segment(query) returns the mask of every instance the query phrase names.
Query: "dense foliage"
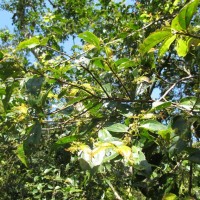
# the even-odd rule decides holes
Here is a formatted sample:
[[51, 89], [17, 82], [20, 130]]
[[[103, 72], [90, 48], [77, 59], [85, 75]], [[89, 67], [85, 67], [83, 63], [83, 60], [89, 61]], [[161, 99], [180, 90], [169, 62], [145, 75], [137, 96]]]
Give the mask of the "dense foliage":
[[16, 30], [12, 33], [5, 29], [0, 29], [0, 164], [1, 168], [0, 177], [0, 187], [1, 199], [6, 200], [27, 199], [70, 199], [79, 200], [116, 199], [120, 200], [133, 199], [171, 200], [180, 199], [198, 199], [200, 195], [200, 145], [199, 141], [200, 133], [200, 28], [199, 1], [169, 0], [163, 1], [159, 0], [145, 1], [83, 0], [79, 1], [69, 0], [12, 0], [1, 1], [0, 8], [13, 13], [13, 25]]

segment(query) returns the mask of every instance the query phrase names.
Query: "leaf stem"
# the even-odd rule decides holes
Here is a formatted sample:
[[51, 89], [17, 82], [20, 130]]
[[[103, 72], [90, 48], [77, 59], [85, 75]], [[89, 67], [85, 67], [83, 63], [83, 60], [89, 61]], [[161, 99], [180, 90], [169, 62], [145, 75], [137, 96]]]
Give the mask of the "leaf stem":
[[108, 179], [105, 179], [106, 182], [112, 190], [114, 194], [116, 199], [119, 200], [123, 200], [121, 196], [120, 198], [120, 196], [117, 191], [116, 191], [114, 187]]

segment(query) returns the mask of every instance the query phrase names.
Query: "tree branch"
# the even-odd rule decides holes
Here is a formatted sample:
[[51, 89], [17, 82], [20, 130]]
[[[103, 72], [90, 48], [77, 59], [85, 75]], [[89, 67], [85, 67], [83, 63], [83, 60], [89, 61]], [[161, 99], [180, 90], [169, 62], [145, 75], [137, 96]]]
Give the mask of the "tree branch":
[[114, 187], [108, 179], [105, 179], [106, 182], [112, 190], [114, 194], [116, 199], [119, 200], [123, 200], [121, 196], [120, 198], [120, 196], [117, 191], [116, 191]]
[[74, 102], [74, 104], [70, 104], [66, 106], [64, 106], [64, 107], [48, 113], [46, 114], [49, 115], [55, 114], [64, 110], [69, 107], [73, 105], [84, 101], [90, 98], [91, 98], [93, 97], [89, 97], [87, 96], [86, 98], [82, 99], [77, 102]]
[[55, 80], [60, 83], [72, 86], [82, 90], [86, 92], [95, 98], [100, 98], [88, 90], [83, 87], [80, 86], [72, 83], [70, 83], [61, 79], [53, 77], [48, 76], [47, 78], [54, 80]]
[[181, 79], [176, 82], [164, 93], [162, 97], [158, 100], [156, 101], [160, 101], [165, 98], [170, 91], [173, 90], [174, 87], [179, 83], [185, 80], [196, 77], [194, 76], [187, 76], [189, 77], [185, 77]]
[[100, 82], [92, 73], [89, 69], [81, 64], [80, 66], [91, 75], [93, 79], [97, 82], [108, 98], [110, 98], [110, 97], [107, 92], [104, 88]]
[[112, 68], [109, 63], [107, 63], [109, 68], [111, 71], [115, 76], [118, 80], [123, 88], [125, 92], [129, 98], [130, 100], [131, 98], [131, 97], [127, 89], [124, 85], [120, 78], [119, 77]]
[[195, 35], [188, 33], [179, 32], [175, 32], [175, 34], [180, 35], [182, 35], [192, 37], [196, 39], [200, 39], [200, 36]]

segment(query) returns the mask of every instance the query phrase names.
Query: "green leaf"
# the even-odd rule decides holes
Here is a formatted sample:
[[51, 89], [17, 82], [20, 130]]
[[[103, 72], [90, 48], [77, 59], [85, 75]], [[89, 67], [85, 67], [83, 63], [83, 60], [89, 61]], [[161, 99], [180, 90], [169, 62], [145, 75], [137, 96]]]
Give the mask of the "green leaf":
[[82, 170], [90, 170], [91, 168], [88, 162], [86, 161], [82, 158], [80, 158], [79, 161], [80, 167], [81, 165]]
[[126, 68], [134, 66], [134, 62], [133, 61], [128, 59], [129, 58], [122, 58], [118, 60], [115, 62], [115, 64], [119, 69]]
[[9, 104], [10, 99], [12, 95], [13, 91], [16, 87], [18, 87], [17, 83], [15, 82], [11, 83], [13, 84], [7, 86], [5, 90], [6, 94], [5, 97], [2, 101], [4, 106], [4, 110], [6, 111]]
[[113, 53], [110, 47], [106, 46], [104, 47], [107, 57], [109, 57], [107, 58], [112, 57]]
[[30, 151], [31, 150], [30, 147], [34, 147], [33, 148], [38, 146], [39, 145], [42, 133], [42, 129], [41, 125], [39, 121], [36, 121], [34, 125], [31, 127], [28, 138], [24, 141], [24, 146], [26, 151]]
[[67, 136], [62, 138], [58, 140], [57, 140], [55, 144], [61, 145], [69, 143], [74, 141], [77, 140], [77, 136]]
[[67, 136], [59, 139], [53, 144], [52, 149], [55, 150], [61, 147], [63, 147], [67, 144], [77, 140], [78, 137], [76, 136]]
[[111, 149], [107, 149], [106, 151], [107, 155], [108, 155], [110, 156], [105, 156], [103, 160], [104, 163], [108, 162], [112, 160], [118, 156], [119, 154], [115, 152], [115, 151]]
[[2, 100], [0, 100], [0, 114], [4, 113], [5, 112], [4, 107]]
[[49, 93], [54, 86], [51, 86], [46, 92], [45, 94], [41, 95], [40, 100], [40, 105], [43, 106], [44, 106]]
[[49, 38], [47, 37], [45, 37], [40, 40], [40, 45], [43, 46], [47, 45]]
[[73, 142], [77, 140], [79, 138], [76, 136], [65, 136], [67, 137], [63, 137], [57, 140], [51, 147], [51, 151], [58, 150], [56, 149], [62, 148], [66, 148], [66, 144], [70, 144], [68, 143]]
[[181, 135], [182, 136], [182, 140], [183, 138], [187, 140], [188, 138], [189, 140], [191, 136], [190, 135], [190, 130], [191, 124], [189, 120], [183, 115], [178, 115], [176, 116], [172, 119], [171, 124], [172, 129], [174, 129], [177, 135]]
[[105, 59], [101, 57], [96, 57], [98, 58], [92, 58], [91, 60], [93, 61], [93, 65], [99, 68], [104, 69], [107, 71], [108, 69], [109, 71], [109, 68], [105, 69], [105, 66], [103, 60]]
[[188, 42], [184, 39], [180, 38], [179, 40], [178, 38], [176, 45], [176, 49], [178, 56], [183, 57], [185, 57], [187, 54], [189, 49], [188, 46]]
[[23, 41], [19, 43], [18, 47], [17, 45], [17, 50], [21, 50], [26, 48], [30, 48], [30, 49], [35, 47], [39, 45], [40, 44], [40, 40], [39, 40], [38, 36], [34, 36], [36, 37], [33, 37], [29, 39]]
[[187, 140], [184, 139], [184, 140], [181, 138], [183, 136], [181, 135], [181, 137], [180, 137], [180, 136], [176, 136], [171, 138], [170, 143], [171, 141], [171, 145], [169, 149], [169, 154], [170, 156], [174, 156], [176, 154], [180, 153], [186, 149], [188, 145]]
[[184, 97], [186, 98], [182, 98], [180, 101], [179, 105], [187, 110], [192, 110], [198, 112], [200, 111], [200, 100], [195, 97]]
[[92, 33], [88, 31], [86, 31], [82, 33], [78, 35], [78, 36], [90, 44], [92, 44], [96, 47], [99, 48], [100, 46], [100, 41], [98, 37]]
[[199, 0], [194, 0], [190, 2], [183, 7], [177, 16], [173, 19], [171, 24], [171, 28], [177, 31], [185, 31], [188, 27], [192, 18], [196, 11], [198, 6]]
[[172, 34], [170, 30], [171, 29], [167, 29], [163, 30], [159, 30], [151, 34], [145, 39], [143, 43], [140, 47], [140, 51], [142, 55], [149, 51], [150, 49], [159, 43], [167, 38], [168, 38], [173, 35]]
[[178, 198], [175, 194], [171, 193], [168, 193], [167, 195], [166, 193], [162, 199], [163, 200], [178, 200]]
[[35, 76], [31, 78], [27, 81], [26, 86], [27, 92], [33, 94], [31, 95], [35, 95], [38, 96], [40, 92], [42, 85], [44, 81], [44, 77], [37, 77]]
[[182, 10], [172, 21], [171, 26], [172, 29], [176, 31], [181, 31], [186, 30], [186, 25], [185, 20], [186, 10]]
[[27, 157], [26, 157], [24, 149], [24, 145], [23, 144], [19, 144], [21, 145], [18, 145], [16, 152], [16, 153], [18, 157], [25, 166], [28, 167], [27, 161]]
[[101, 110], [102, 105], [101, 101], [100, 103], [96, 103], [94, 100], [93, 102], [91, 102], [87, 104], [85, 103], [84, 105], [87, 110], [88, 108], [88, 112], [94, 117], [97, 118], [101, 118], [102, 116], [102, 114], [100, 110]]
[[199, 2], [199, 0], [194, 0], [190, 2], [189, 2], [187, 6], [186, 13], [186, 18], [185, 19], [186, 23], [186, 27], [188, 27], [192, 18], [195, 13], [196, 13]]
[[162, 102], [157, 101], [153, 102], [151, 111], [158, 110], [162, 110], [171, 106], [171, 102]]
[[99, 130], [98, 135], [98, 139], [99, 137], [100, 141], [111, 141], [109, 140], [113, 138], [111, 134], [110, 134], [108, 130], [104, 129], [100, 129], [102, 130]]
[[3, 58], [4, 54], [1, 52], [0, 53], [0, 62]]
[[197, 150], [193, 152], [189, 155], [188, 160], [195, 163], [200, 164], [200, 150], [199, 149], [195, 149]]
[[142, 122], [140, 126], [142, 128], [144, 128], [151, 131], [157, 131], [166, 130], [167, 128], [168, 127], [155, 120], [148, 120], [143, 122]]
[[0, 96], [7, 94], [6, 93], [5, 89], [4, 88], [0, 88]]
[[128, 127], [126, 125], [118, 123], [112, 125], [104, 128], [108, 130], [108, 131], [115, 132], [127, 132], [128, 131]]
[[172, 128], [167, 128], [169, 129], [163, 130], [158, 131], [158, 134], [164, 139], [168, 141], [170, 140], [171, 136], [171, 135], [174, 131], [173, 132]]
[[163, 43], [159, 50], [159, 55], [160, 57], [164, 55], [169, 48], [172, 43], [173, 43], [176, 38], [176, 35], [174, 35], [171, 37], [166, 39]]
[[144, 170], [143, 172], [141, 171], [141, 175], [142, 173], [143, 175], [148, 177], [151, 173], [152, 171], [151, 166], [147, 161], [144, 153], [143, 153], [141, 148], [136, 146], [132, 146], [132, 155], [134, 162], [134, 163], [139, 169], [140, 170]]
[[103, 88], [105, 89], [108, 94], [108, 95], [112, 96], [112, 84], [110, 83], [106, 83], [108, 84], [103, 84]]

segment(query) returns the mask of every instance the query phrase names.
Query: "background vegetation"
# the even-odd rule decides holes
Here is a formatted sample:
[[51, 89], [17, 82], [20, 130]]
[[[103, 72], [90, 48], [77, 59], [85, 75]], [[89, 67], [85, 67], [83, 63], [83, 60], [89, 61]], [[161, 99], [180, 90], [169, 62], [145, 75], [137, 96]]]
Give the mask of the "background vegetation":
[[199, 148], [200, 126], [200, 23], [199, 0], [188, 1], [184, 0], [167, 1], [155, 0], [149, 1], [139, 0], [135, 1], [87, 0], [76, 1], [72, 0], [14, 0], [6, 1], [2, 0], [0, 5], [2, 9], [12, 12], [15, 32], [11, 33], [5, 29], [0, 30], [0, 143], [0, 191], [2, 200], [31, 199], [65, 199], [70, 200], [125, 199], [150, 199], [155, 200], [198, 199], [200, 195], [200, 152]]

